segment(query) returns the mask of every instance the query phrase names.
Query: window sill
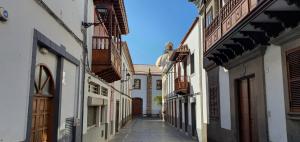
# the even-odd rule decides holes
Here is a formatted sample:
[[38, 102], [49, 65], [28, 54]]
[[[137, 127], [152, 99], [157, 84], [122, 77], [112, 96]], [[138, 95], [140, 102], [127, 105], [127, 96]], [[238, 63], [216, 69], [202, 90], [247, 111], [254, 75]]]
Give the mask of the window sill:
[[96, 127], [96, 123], [95, 125], [89, 126], [88, 125], [87, 130], [89, 130]]
[[300, 118], [300, 112], [288, 112], [287, 114], [287, 118], [293, 120], [298, 120], [299, 122]]

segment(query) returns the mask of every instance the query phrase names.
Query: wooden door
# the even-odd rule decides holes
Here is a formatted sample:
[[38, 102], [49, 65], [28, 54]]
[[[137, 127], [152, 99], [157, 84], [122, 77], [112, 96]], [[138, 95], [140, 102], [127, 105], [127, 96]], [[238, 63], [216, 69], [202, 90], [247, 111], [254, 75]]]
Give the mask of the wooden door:
[[253, 100], [254, 96], [253, 91], [255, 89], [254, 86], [254, 79], [256, 78], [248, 78], [246, 79], [240, 80], [239, 83], [238, 88], [239, 86], [239, 128], [240, 138], [240, 142], [253, 142], [257, 141], [257, 138], [255, 133], [257, 130], [254, 119], [255, 114], [253, 113], [255, 112], [253, 108], [255, 108], [255, 103]]
[[196, 134], [196, 103], [191, 103], [191, 113], [192, 127], [192, 136], [195, 136]]
[[142, 103], [142, 99], [140, 98], [133, 98], [132, 103], [132, 112], [134, 117], [142, 116], [142, 107], [143, 109]]
[[116, 104], [116, 113], [115, 126], [115, 132], [118, 132], [119, 126], [119, 101], [117, 101]]
[[174, 103], [174, 110], [175, 114], [174, 119], [175, 117], [175, 121], [174, 124], [175, 122], [175, 127], [177, 127], [177, 100], [175, 98]]
[[185, 116], [184, 114], [185, 118], [185, 132], [189, 131], [188, 130], [188, 103], [184, 103], [184, 112]]
[[179, 100], [179, 125], [180, 123], [179, 128], [182, 129], [182, 102], [183, 101]]
[[51, 132], [52, 134], [54, 129], [53, 126], [53, 120], [54, 104], [53, 99], [55, 94], [53, 93], [55, 92], [54, 87], [54, 83], [50, 70], [44, 65], [38, 65], [36, 69], [36, 77], [34, 85], [35, 85], [35, 90], [33, 95], [32, 114], [32, 120], [30, 140], [32, 142], [52, 142], [51, 137]]

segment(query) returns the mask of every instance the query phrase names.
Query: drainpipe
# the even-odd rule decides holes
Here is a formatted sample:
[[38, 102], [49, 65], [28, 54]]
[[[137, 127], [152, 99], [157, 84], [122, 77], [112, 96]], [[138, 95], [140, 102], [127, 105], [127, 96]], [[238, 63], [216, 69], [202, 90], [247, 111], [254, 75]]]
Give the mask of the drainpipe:
[[[84, 111], [84, 107], [85, 89], [85, 82], [86, 64], [88, 51], [87, 46], [87, 28], [82, 28], [83, 38], [83, 64], [82, 71], [81, 86], [82, 90], [81, 88], [81, 115], [80, 134], [80, 138], [79, 142], [82, 142], [83, 140], [83, 123]], [[84, 18], [83, 22], [87, 23], [88, 7], [88, 0], [85, 0], [84, 3]], [[76, 142], [78, 141], [76, 138]]]

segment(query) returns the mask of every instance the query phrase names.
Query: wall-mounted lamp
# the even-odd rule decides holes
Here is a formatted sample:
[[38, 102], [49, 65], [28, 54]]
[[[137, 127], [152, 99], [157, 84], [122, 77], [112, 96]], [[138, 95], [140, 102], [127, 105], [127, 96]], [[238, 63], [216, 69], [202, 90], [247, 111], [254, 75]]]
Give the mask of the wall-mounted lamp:
[[4, 22], [8, 20], [8, 11], [6, 10], [2, 7], [0, 7], [0, 21], [3, 21]]
[[104, 22], [105, 21], [100, 20], [102, 19], [106, 19], [108, 15], [108, 9], [104, 7], [98, 6], [97, 5], [95, 9], [97, 13], [97, 17], [100, 22], [96, 23], [86, 22], [82, 22], [82, 26], [85, 28], [88, 28], [93, 25], [96, 26]]
[[40, 53], [42, 53], [44, 55], [48, 54], [50, 52], [45, 48], [43, 47], [39, 49]]
[[128, 72], [126, 75], [126, 80], [121, 80], [121, 82], [124, 82], [129, 81], [129, 77], [131, 76]]

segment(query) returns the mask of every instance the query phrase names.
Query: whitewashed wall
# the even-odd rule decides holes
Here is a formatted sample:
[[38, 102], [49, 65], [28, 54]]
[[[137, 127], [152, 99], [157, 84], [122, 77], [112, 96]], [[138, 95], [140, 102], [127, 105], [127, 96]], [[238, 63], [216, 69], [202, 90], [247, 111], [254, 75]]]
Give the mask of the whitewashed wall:
[[162, 94], [162, 90], [157, 90], [156, 87], [156, 82], [157, 80], [161, 80], [161, 76], [152, 76], [152, 99], [153, 97], [152, 104], [152, 114], [157, 114], [161, 113], [162, 106], [158, 104], [157, 103], [154, 99], [156, 96], [161, 96]]
[[[84, 108], [83, 125], [83, 134], [87, 133], [88, 130], [87, 125], [87, 120], [88, 104], [88, 98], [89, 96], [95, 98], [99, 98], [104, 99], [108, 101], [108, 106], [110, 106], [110, 103], [109, 96], [111, 96], [111, 90], [110, 86], [106, 83], [91, 75], [87, 73], [86, 72], [85, 89], [86, 87], [85, 91], [84, 104]], [[87, 89], [89, 85], [88, 81], [90, 81], [98, 84], [99, 85], [108, 89], [108, 96], [98, 95], [94, 94], [90, 92], [88, 92], [88, 89]], [[106, 119], [107, 121], [108, 122], [110, 117], [108, 114]], [[110, 112], [110, 107], [108, 107], [107, 112]], [[91, 79], [88, 79], [89, 78]]]
[[222, 128], [226, 129], [231, 130], [231, 120], [230, 103], [230, 92], [229, 73], [227, 69], [220, 67], [219, 70], [219, 84], [220, 88], [219, 93], [220, 91], [220, 110], [221, 128]]
[[284, 98], [283, 79], [281, 51], [281, 47], [273, 45], [272, 45], [268, 47], [264, 56], [264, 63], [265, 77], [266, 89], [267, 107], [268, 121], [268, 125], [269, 129], [268, 129], [270, 141], [275, 142], [287, 142], [286, 118], [285, 115], [285, 113], [286, 115], [284, 103], [285, 105]]
[[[31, 58], [34, 28], [36, 29], [56, 43], [56, 44], [65, 46], [67, 51], [80, 60], [82, 57], [82, 46], [60, 25], [43, 9], [33, 0], [28, 1], [24, 0], [15, 1], [9, 0], [0, 0], [0, 6], [8, 10], [9, 14], [9, 20], [4, 23], [0, 22], [0, 41], [1, 45], [0, 52], [0, 66], [1, 64], [0, 75], [1, 80], [0, 83], [1, 96], [0, 103], [0, 113], [3, 114], [0, 118], [0, 140], [5, 142], [18, 141], [24, 141], [27, 127], [28, 105], [29, 99]], [[67, 1], [62, 4], [57, 5], [56, 3], [62, 1], [58, 0], [53, 1], [53, 3], [49, 5], [54, 12], [63, 14], [62, 19], [70, 29], [72, 29], [79, 38], [82, 38], [80, 26], [82, 20], [83, 4], [83, 0]], [[55, 10], [55, 7], [59, 7], [59, 10]], [[13, 128], [10, 122], [13, 122]]]
[[133, 80], [136, 79], [141, 79], [141, 88], [139, 89], [133, 89], [132, 92], [132, 98], [139, 97], [137, 98], [142, 98], [143, 100], [143, 114], [146, 114], [147, 102], [147, 76], [145, 75], [134, 75]]
[[200, 44], [199, 31], [200, 33], [199, 24], [200, 24], [198, 21], [197, 23], [194, 27], [184, 43], [184, 44], [188, 45], [188, 49], [189, 47], [191, 54], [189, 55], [194, 54], [194, 72], [195, 73], [191, 74], [191, 61], [190, 56], [188, 57], [187, 74], [189, 77], [190, 75], [190, 94], [195, 94], [200, 92], [200, 70], [199, 66], [201, 61], [202, 63], [202, 59], [200, 59]]
[[[143, 99], [143, 114], [146, 114], [147, 106], [147, 75], [134, 75], [133, 80], [136, 79], [141, 79], [141, 89], [133, 89], [132, 92], [132, 98], [138, 97]], [[162, 95], [162, 90], [156, 90], [156, 80], [161, 80], [161, 76], [152, 75], [152, 98], [156, 97], [154, 96]], [[157, 104], [153, 99], [152, 101], [152, 114], [158, 114], [161, 110], [161, 105], [157, 105]]]

